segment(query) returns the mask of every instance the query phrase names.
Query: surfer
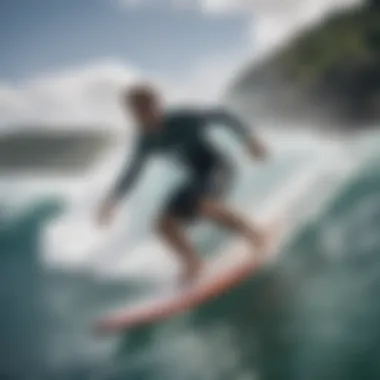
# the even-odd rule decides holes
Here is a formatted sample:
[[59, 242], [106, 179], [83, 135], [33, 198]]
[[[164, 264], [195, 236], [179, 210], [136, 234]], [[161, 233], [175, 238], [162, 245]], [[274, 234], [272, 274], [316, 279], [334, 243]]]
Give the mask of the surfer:
[[196, 218], [204, 218], [243, 235], [255, 248], [263, 249], [267, 241], [265, 232], [249, 221], [241, 214], [225, 203], [224, 198], [229, 187], [233, 181], [232, 177], [233, 171], [231, 166], [224, 156], [219, 153], [205, 137], [203, 133], [207, 126], [218, 123], [230, 128], [237, 136], [253, 158], [263, 160], [267, 158], [267, 149], [234, 114], [224, 109], [187, 109], [165, 110], [160, 93], [152, 86], [144, 83], [135, 85], [123, 92], [122, 97], [123, 107], [131, 113], [138, 126], [138, 136], [135, 146], [135, 152], [130, 164], [124, 169], [112, 190], [100, 206], [98, 216], [99, 224], [107, 224], [115, 213], [121, 200], [135, 184], [149, 156], [155, 152], [163, 152], [172, 154], [177, 162], [183, 164], [190, 174], [188, 179], [173, 193], [157, 221], [156, 230], [160, 237], [172, 248], [184, 265], [184, 280], [192, 280], [201, 272], [202, 262], [186, 233], [184, 227]]

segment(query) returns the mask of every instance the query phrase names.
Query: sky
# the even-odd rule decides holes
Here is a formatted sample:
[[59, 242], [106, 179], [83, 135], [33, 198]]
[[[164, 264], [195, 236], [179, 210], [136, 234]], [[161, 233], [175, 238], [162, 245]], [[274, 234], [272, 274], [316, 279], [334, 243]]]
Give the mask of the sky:
[[361, 0], [32, 0], [1, 0], [0, 8], [0, 126], [4, 128], [15, 123], [67, 123], [72, 122], [110, 124], [119, 124], [123, 120], [116, 100], [121, 87], [140, 78], [150, 78], [162, 87], [168, 100], [172, 102], [195, 102], [217, 101], [243, 63], [283, 42], [299, 28], [317, 20], [333, 9], [353, 5]]
[[203, 57], [225, 51], [232, 52], [244, 48], [249, 42], [246, 30], [250, 20], [247, 16], [237, 14], [226, 17], [209, 17], [206, 13], [189, 9], [185, 11], [173, 7], [152, 3], [152, 6], [124, 6], [116, 1], [98, 0], [6, 0], [2, 4], [0, 31], [0, 50], [8, 53], [0, 60], [0, 77], [15, 80], [48, 71], [60, 70], [68, 66], [78, 66], [94, 61], [115, 59], [128, 62], [143, 70], [155, 72], [176, 72], [187, 67]]

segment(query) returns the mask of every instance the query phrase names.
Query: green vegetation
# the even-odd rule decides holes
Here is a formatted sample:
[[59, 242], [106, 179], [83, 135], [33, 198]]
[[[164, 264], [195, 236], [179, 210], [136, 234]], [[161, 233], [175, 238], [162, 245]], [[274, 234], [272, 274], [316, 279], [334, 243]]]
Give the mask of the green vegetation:
[[318, 26], [304, 33], [276, 57], [276, 67], [280, 69], [285, 78], [297, 84], [301, 89], [325, 98], [330, 101], [337, 101], [345, 114], [358, 120], [380, 118], [380, 0], [368, 0], [365, 6], [336, 14], [331, 16]]

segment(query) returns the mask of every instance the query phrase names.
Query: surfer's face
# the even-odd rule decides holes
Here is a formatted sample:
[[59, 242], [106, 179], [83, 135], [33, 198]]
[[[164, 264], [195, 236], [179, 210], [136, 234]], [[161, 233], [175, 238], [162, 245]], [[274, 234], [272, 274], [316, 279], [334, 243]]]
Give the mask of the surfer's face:
[[154, 92], [151, 88], [147, 87], [137, 87], [139, 88], [132, 89], [127, 96], [126, 101], [126, 105], [136, 122], [144, 128], [151, 129], [155, 129], [160, 127], [163, 113], [161, 100], [158, 94]]

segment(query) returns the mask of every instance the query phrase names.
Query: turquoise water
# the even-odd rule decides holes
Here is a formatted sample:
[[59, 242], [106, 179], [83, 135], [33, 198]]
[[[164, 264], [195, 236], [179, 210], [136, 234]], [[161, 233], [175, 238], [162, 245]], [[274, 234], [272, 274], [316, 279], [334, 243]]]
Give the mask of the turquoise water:
[[[1, 253], [0, 260], [0, 379], [28, 379], [170, 380], [331, 379], [380, 379], [380, 339], [378, 294], [380, 290], [380, 197], [380, 178], [378, 146], [374, 135], [348, 147], [348, 156], [361, 164], [323, 204], [311, 188], [306, 204], [316, 203], [316, 211], [304, 219], [283, 249], [277, 262], [220, 298], [191, 312], [160, 323], [115, 336], [99, 338], [92, 335], [89, 326], [95, 315], [110, 306], [145, 292], [145, 284], [131, 279], [105, 280], [78, 272], [48, 270], [40, 257], [40, 231], [62, 211], [60, 203], [42, 201], [13, 218], [3, 217], [1, 221], [0, 240]], [[274, 164], [272, 175], [266, 178], [264, 172], [261, 184], [277, 188], [280, 176], [289, 177], [286, 167], [295, 166], [282, 157]], [[242, 209], [249, 192], [249, 187], [241, 186], [233, 201]], [[219, 244], [216, 231], [208, 240], [201, 239], [211, 252]], [[265, 197], [266, 187], [255, 184], [256, 197]]]

